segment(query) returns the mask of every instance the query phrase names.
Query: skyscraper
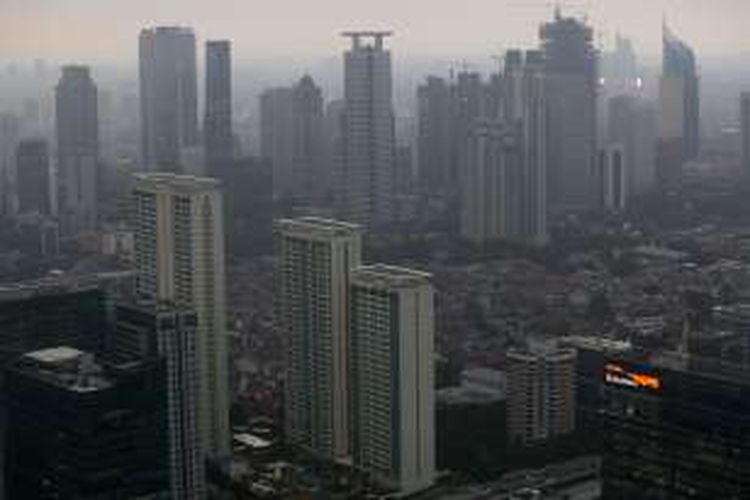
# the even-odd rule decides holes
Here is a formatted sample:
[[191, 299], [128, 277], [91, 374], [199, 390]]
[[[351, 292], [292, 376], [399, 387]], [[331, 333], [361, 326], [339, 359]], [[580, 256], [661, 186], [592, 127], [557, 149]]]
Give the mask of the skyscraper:
[[99, 143], [98, 136], [98, 127], [97, 88], [90, 76], [89, 68], [84, 66], [65, 66], [56, 88], [56, 112], [58, 207], [61, 233], [65, 236], [74, 236], [81, 233], [95, 230], [97, 221], [97, 191]]
[[192, 29], [180, 27], [158, 27], [141, 30], [139, 40], [139, 67], [141, 114], [141, 152], [142, 168], [151, 171], [180, 171], [181, 154], [183, 149], [198, 145], [197, 100], [197, 82], [195, 44], [195, 37]]
[[453, 141], [452, 132], [451, 109], [451, 89], [447, 82], [442, 78], [430, 76], [424, 84], [419, 86], [417, 90], [418, 120], [418, 169], [419, 189], [424, 192], [431, 193], [444, 193], [452, 188], [451, 146]]
[[231, 66], [231, 47], [229, 41], [206, 41], [206, 77], [205, 88], [206, 96], [204, 122], [203, 126], [206, 168], [206, 172], [211, 172], [216, 164], [224, 164], [232, 160], [233, 155]]
[[51, 192], [49, 154], [46, 140], [40, 139], [28, 139], [20, 142], [16, 154], [16, 192], [17, 210], [19, 214], [30, 213], [36, 213], [44, 215], [51, 215]]
[[60, 346], [26, 353], [7, 369], [6, 421], [6, 497], [15, 499], [48, 498], [169, 498], [169, 460], [164, 369], [160, 362], [152, 359], [123, 364], [109, 364], [95, 358], [93, 354], [69, 347]]
[[229, 423], [228, 353], [227, 349], [223, 214], [222, 200], [218, 180], [165, 173], [146, 174], [136, 174], [133, 195], [134, 210], [135, 256], [137, 275], [136, 292], [140, 298], [153, 301], [167, 301], [177, 307], [195, 312], [198, 322], [196, 330], [199, 383], [199, 406], [198, 419], [204, 456], [213, 457], [227, 457], [230, 442]]
[[278, 260], [275, 275], [276, 317], [282, 333], [288, 340], [285, 416], [286, 437], [293, 443], [321, 456], [332, 458], [346, 457], [350, 454], [349, 407], [349, 287], [351, 270], [361, 264], [361, 231], [358, 225], [311, 217], [276, 221], [275, 230], [275, 252]]
[[273, 186], [275, 198], [293, 198], [295, 180], [293, 171], [294, 129], [293, 93], [290, 87], [275, 87], [264, 91], [260, 97], [260, 144], [261, 156], [265, 159], [270, 160], [273, 171]]
[[20, 127], [20, 122], [18, 117], [9, 113], [0, 113], [0, 216], [4, 216], [11, 215], [14, 209], [13, 204], [14, 185], [15, 181], [14, 170], [14, 157], [19, 137]]
[[130, 303], [117, 305], [115, 309], [115, 328], [107, 343], [106, 351], [109, 357], [125, 364], [134, 360], [162, 358], [165, 366], [168, 431], [169, 439], [170, 498], [176, 500], [187, 500], [204, 498], [206, 494], [206, 481], [198, 423], [199, 368], [196, 349], [198, 340], [196, 334], [197, 319], [194, 313], [176, 308], [167, 304]]
[[434, 291], [429, 274], [408, 269], [382, 265], [358, 267], [352, 274], [351, 289], [352, 455], [354, 466], [367, 472], [379, 483], [407, 494], [429, 487], [435, 478], [434, 379]]
[[279, 87], [266, 90], [261, 97], [261, 148], [262, 156], [272, 161], [274, 175], [274, 187], [276, 195], [297, 202], [313, 202], [321, 200], [326, 189], [329, 171], [325, 168], [324, 121], [324, 113], [322, 92], [309, 75], [304, 75], [293, 87]]
[[592, 42], [593, 30], [578, 19], [562, 17], [558, 8], [552, 22], [544, 24], [540, 31], [544, 55], [545, 77], [545, 95], [547, 100], [548, 114], [547, 180], [550, 209], [555, 212], [580, 211], [595, 207], [596, 199], [595, 161], [596, 157], [596, 130], [597, 54]]
[[623, 150], [623, 161], [625, 176], [625, 191], [627, 198], [643, 194], [653, 188], [655, 184], [655, 157], [657, 145], [657, 123], [655, 110], [651, 104], [637, 97], [626, 95], [619, 95], [609, 99], [608, 103], [607, 144], [619, 144]]
[[662, 74], [659, 87], [659, 134], [660, 140], [659, 149], [658, 174], [660, 182], [669, 183], [678, 180], [683, 163], [696, 158], [700, 147], [700, 120], [699, 83], [694, 52], [687, 44], [676, 37], [665, 24], [663, 28], [663, 49]]
[[[395, 157], [395, 136], [392, 97], [391, 52], [385, 49], [383, 41], [391, 32], [344, 32], [352, 41], [351, 47], [344, 55], [344, 82], [345, 108], [343, 122], [343, 155], [336, 181], [336, 208], [341, 218], [373, 227], [381, 227], [390, 221], [392, 209], [391, 197]], [[369, 44], [363, 39], [371, 39]]]
[[742, 153], [741, 162], [742, 173], [746, 176], [750, 176], [750, 92], [743, 92], [741, 96], [740, 105], [741, 138], [742, 146]]
[[546, 344], [529, 346], [527, 350], [511, 350], [507, 353], [508, 373], [508, 433], [511, 441], [524, 445], [530, 445], [573, 432], [575, 428], [575, 416], [576, 352], [572, 349], [565, 349]]
[[627, 180], [628, 176], [627, 168], [629, 164], [625, 155], [624, 147], [619, 144], [612, 144], [600, 150], [599, 155], [598, 167], [600, 170], [598, 177], [600, 184], [600, 203], [604, 209], [616, 211], [620, 211], [625, 209], [628, 196]]

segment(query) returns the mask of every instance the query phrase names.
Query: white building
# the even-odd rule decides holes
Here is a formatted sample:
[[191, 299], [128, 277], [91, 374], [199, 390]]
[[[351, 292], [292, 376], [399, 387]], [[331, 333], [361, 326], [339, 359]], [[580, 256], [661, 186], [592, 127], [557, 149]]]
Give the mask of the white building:
[[167, 302], [195, 312], [198, 320], [196, 345], [199, 371], [199, 423], [204, 457], [228, 457], [230, 443], [229, 422], [228, 354], [227, 350], [224, 242], [221, 195], [218, 180], [165, 173], [146, 174], [136, 174], [133, 195], [135, 225], [134, 230], [134, 248], [137, 277], [136, 289], [140, 298]]
[[332, 458], [346, 458], [349, 454], [349, 289], [350, 272], [361, 262], [361, 231], [358, 225], [312, 217], [280, 220], [275, 223], [275, 253], [278, 259], [275, 274], [276, 318], [282, 333], [288, 340], [285, 421], [287, 438], [293, 443], [321, 456]]
[[[343, 145], [338, 153], [341, 157], [337, 164], [339, 170], [336, 174], [337, 209], [342, 219], [370, 226], [381, 226], [392, 220], [392, 194], [395, 170], [395, 135], [392, 99], [391, 53], [383, 48], [383, 38], [390, 36], [390, 32], [348, 32], [343, 35], [352, 38], [352, 47], [344, 55], [344, 74], [345, 108], [343, 122]], [[364, 38], [372, 38], [372, 43], [365, 43]]]
[[434, 345], [434, 291], [429, 274], [402, 268], [380, 265], [357, 268], [352, 275], [351, 293], [352, 435], [352, 458], [355, 467], [369, 473], [371, 478], [383, 486], [408, 494], [430, 487], [435, 477], [434, 381], [433, 365]]

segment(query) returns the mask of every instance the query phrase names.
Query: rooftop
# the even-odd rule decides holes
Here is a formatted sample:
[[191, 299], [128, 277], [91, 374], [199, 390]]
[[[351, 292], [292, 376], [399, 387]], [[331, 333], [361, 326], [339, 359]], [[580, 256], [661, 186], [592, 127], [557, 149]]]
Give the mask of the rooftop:
[[75, 274], [55, 273], [38, 279], [8, 283], [0, 283], [0, 302], [23, 300], [35, 297], [49, 296], [93, 290], [98, 288], [105, 284], [121, 279], [129, 278], [135, 276], [133, 271], [117, 271], [111, 272], [80, 275]]
[[384, 264], [375, 264], [356, 268], [353, 272], [352, 277], [352, 282], [358, 285], [387, 289], [396, 289], [427, 285], [431, 283], [432, 275], [428, 273], [412, 269]]
[[107, 389], [113, 386], [114, 382], [108, 377], [103, 374], [102, 367], [96, 363], [93, 354], [87, 353], [71, 347], [59, 346], [30, 352], [22, 356], [14, 365], [14, 370], [41, 381], [71, 391], [79, 393], [94, 392]]
[[151, 172], [147, 173], [138, 173], [134, 174], [135, 184], [136, 189], [157, 192], [198, 192], [217, 190], [221, 184], [219, 180], [207, 177], [199, 177], [191, 175], [184, 175], [167, 172]]
[[352, 223], [319, 217], [308, 216], [304, 217], [289, 219], [282, 219], [276, 220], [274, 224], [277, 231], [281, 231], [290, 234], [301, 234], [326, 238], [338, 236], [346, 236], [355, 233], [359, 234], [362, 230], [362, 226]]

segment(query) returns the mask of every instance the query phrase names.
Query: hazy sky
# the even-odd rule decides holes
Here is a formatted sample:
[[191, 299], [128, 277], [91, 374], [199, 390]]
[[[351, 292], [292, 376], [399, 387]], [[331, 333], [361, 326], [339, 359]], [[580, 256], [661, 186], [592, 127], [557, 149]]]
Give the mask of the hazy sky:
[[[390, 28], [397, 33], [390, 46], [400, 54], [450, 55], [464, 53], [492, 53], [511, 46], [529, 46], [536, 43], [538, 24], [552, 15], [554, 0], [0, 0], [0, 60], [17, 60], [38, 57], [61, 61], [103, 61], [132, 63], [136, 59], [137, 35], [141, 27], [160, 24], [180, 24], [193, 26], [201, 42], [208, 38], [227, 38], [233, 41], [237, 59], [294, 54], [322, 56], [338, 54], [347, 44], [337, 36], [339, 31], [350, 28]], [[731, 55], [750, 51], [750, 0], [561, 0], [564, 12], [586, 13], [597, 30], [597, 38], [601, 44], [611, 40], [617, 31], [633, 37], [639, 50], [652, 54], [658, 54], [661, 19], [664, 12], [673, 29], [702, 55]]]

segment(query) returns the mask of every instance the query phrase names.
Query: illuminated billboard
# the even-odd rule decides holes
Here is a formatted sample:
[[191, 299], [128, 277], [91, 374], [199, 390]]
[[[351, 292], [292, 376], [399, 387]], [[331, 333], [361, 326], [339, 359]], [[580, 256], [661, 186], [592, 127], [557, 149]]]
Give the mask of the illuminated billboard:
[[605, 382], [610, 384], [628, 387], [657, 391], [661, 389], [661, 380], [659, 376], [647, 367], [643, 367], [621, 362], [607, 362], [604, 368], [604, 376]]

